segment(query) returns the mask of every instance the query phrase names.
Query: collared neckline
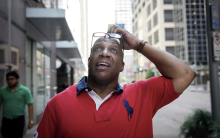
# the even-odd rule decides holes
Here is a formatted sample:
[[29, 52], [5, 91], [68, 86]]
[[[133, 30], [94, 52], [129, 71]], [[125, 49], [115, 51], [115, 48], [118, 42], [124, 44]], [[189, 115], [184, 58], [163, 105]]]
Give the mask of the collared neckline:
[[[92, 89], [86, 85], [87, 80], [87, 76], [84, 76], [77, 84], [77, 96], [81, 91], [85, 90], [88, 91], [92, 91]], [[114, 91], [114, 93], [121, 94], [123, 92], [123, 88], [122, 87], [118, 82], [117, 85]]]
[[[13, 93], [17, 91], [21, 88], [21, 84], [19, 82], [18, 84], [19, 86], [18, 87]], [[10, 88], [7, 84], [7, 89], [9, 89], [11, 93], [11, 89]]]

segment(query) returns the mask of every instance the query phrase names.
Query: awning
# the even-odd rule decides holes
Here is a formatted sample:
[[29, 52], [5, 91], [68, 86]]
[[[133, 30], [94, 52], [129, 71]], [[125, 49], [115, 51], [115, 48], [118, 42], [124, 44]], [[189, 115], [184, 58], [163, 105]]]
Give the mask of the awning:
[[56, 42], [56, 48], [58, 57], [65, 61], [65, 62], [69, 64], [75, 69], [82, 70], [86, 70], [86, 68], [82, 60], [80, 53], [78, 49], [78, 47], [77, 43], [76, 43], [72, 41], [71, 42], [65, 41], [60, 41]]
[[65, 41], [58, 41], [57, 43], [56, 41], [56, 46], [57, 52], [59, 52], [63, 54], [64, 55], [66, 56], [64, 57], [68, 59], [73, 58], [81, 58], [81, 56], [79, 52], [77, 43], [76, 43], [72, 41], [71, 42]]
[[[63, 40], [71, 41], [73, 40], [74, 42], [74, 39], [72, 35], [66, 20], [65, 15], [65, 10], [61, 9], [55, 9], [37, 8], [26, 8], [26, 18], [38, 28], [40, 32], [42, 32], [46, 38], [47, 38], [51, 41], [65, 41]], [[44, 40], [43, 40], [41, 41], [46, 41]]]

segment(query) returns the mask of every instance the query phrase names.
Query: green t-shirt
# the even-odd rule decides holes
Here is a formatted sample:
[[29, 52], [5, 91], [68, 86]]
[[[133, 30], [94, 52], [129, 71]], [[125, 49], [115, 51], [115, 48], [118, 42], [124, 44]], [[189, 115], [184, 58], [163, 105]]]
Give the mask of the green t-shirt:
[[19, 87], [12, 93], [9, 87], [7, 86], [2, 87], [0, 90], [0, 104], [3, 104], [3, 117], [8, 118], [15, 118], [22, 115], [25, 115], [26, 111], [25, 110], [25, 104], [33, 104], [33, 99], [30, 90], [26, 87], [20, 84], [19, 83]]

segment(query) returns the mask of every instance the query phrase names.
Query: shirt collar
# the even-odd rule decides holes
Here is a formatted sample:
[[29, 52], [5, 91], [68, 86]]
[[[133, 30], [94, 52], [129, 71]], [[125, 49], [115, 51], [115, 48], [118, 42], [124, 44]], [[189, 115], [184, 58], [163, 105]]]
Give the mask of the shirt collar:
[[[19, 82], [18, 84], [19, 86], [18, 87], [14, 92], [20, 89], [21, 88], [21, 84]], [[10, 89], [10, 88], [7, 84], [7, 89], [11, 90]]]
[[[84, 76], [77, 84], [77, 95], [83, 90], [88, 89], [88, 91], [91, 91], [92, 89], [86, 85], [87, 80], [87, 76]], [[117, 85], [114, 91], [114, 93], [120, 94], [123, 92], [123, 88], [122, 87], [118, 82]]]

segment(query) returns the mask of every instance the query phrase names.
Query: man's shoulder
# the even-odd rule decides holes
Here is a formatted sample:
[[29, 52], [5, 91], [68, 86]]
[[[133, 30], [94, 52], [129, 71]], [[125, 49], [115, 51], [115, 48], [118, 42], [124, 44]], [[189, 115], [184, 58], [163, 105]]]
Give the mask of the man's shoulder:
[[19, 86], [20, 84], [20, 89], [21, 89], [27, 92], [30, 92], [30, 89], [29, 88], [25, 86], [20, 83]]
[[50, 104], [59, 103], [63, 101], [63, 102], [67, 102], [69, 98], [70, 99], [72, 99], [75, 95], [76, 97], [77, 92], [76, 88], [76, 84], [74, 85], [73, 85], [64, 90], [64, 91], [57, 94], [48, 102]]
[[5, 89], [9, 86], [4, 86], [0, 88], [0, 90]]
[[6, 91], [8, 86], [4, 86], [0, 88], [1, 93], [2, 91]]

